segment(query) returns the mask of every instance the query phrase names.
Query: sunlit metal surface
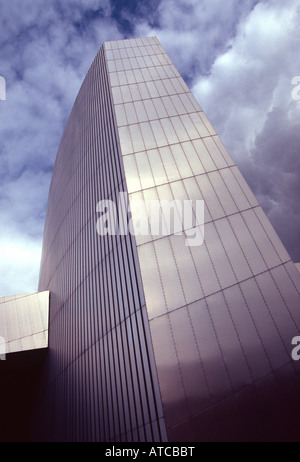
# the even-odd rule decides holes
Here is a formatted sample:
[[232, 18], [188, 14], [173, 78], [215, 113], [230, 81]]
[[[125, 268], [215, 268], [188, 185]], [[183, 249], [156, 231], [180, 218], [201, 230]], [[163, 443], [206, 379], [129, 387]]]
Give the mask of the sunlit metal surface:
[[[164, 236], [137, 236], [136, 241], [168, 434], [169, 440], [219, 440], [280, 438], [292, 431], [292, 407], [299, 408], [299, 403], [292, 385], [299, 380], [299, 365], [291, 360], [291, 340], [300, 330], [300, 279], [290, 258], [264, 213], [217, 134], [157, 39], [149, 38], [109, 43], [105, 45], [128, 190], [131, 203], [138, 199], [145, 201], [149, 219], [150, 202], [157, 199], [202, 199], [205, 203], [205, 225], [204, 242], [201, 246], [187, 247], [183, 236], [174, 235]], [[291, 386], [290, 398], [286, 400], [287, 414], [280, 412], [271, 414], [261, 403], [262, 393], [270, 393], [270, 400], [277, 410], [275, 395], [282, 400], [286, 391]], [[251, 400], [257, 404], [256, 419], [244, 412], [245, 407], [251, 407]], [[279, 385], [278, 373], [286, 369], [287, 386], [283, 379]], [[281, 419], [287, 426], [286, 433], [279, 430]], [[129, 56], [139, 56], [133, 62]]]
[[39, 293], [2, 297], [0, 299], [0, 335], [4, 340], [6, 353], [12, 353], [48, 347], [48, 327], [49, 305], [49, 291], [39, 292]]

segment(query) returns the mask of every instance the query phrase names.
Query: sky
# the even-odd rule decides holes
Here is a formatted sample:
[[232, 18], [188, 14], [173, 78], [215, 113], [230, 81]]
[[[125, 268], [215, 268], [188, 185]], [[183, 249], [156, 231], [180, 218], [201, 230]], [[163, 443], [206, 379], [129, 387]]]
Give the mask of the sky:
[[6, 101], [0, 99], [0, 296], [36, 292], [37, 287], [48, 192], [55, 158], [65, 125], [82, 82], [103, 41], [156, 35], [204, 110], [249, 184], [294, 261], [300, 261], [300, 0], [152, 0], [0, 0], [0, 76], [6, 81]]

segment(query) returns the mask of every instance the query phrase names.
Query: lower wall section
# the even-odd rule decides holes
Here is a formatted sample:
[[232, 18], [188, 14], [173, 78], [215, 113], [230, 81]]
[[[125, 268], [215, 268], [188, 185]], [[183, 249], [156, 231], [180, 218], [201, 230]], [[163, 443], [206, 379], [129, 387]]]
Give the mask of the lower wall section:
[[[47, 362], [38, 400], [39, 411], [37, 415], [32, 437], [34, 441], [99, 442], [145, 442], [161, 442], [167, 439], [153, 355], [151, 348], [146, 308], [142, 307], [88, 347], [72, 361], [67, 361], [66, 350], [62, 351], [57, 344], [49, 348]], [[64, 364], [63, 368], [58, 366]]]
[[[300, 363], [292, 358], [293, 345], [292, 340], [300, 334], [300, 283], [299, 274], [292, 263], [288, 262], [191, 303], [164, 313], [150, 320], [150, 326], [166, 425], [169, 441], [233, 441], [248, 440], [258, 441], [269, 440], [276, 441], [295, 440], [299, 439], [297, 415], [300, 409], [299, 387], [300, 381]], [[170, 284], [169, 297], [173, 294]]]
[[40, 385], [42, 370], [47, 353], [46, 349], [7, 354], [5, 360], [0, 360], [0, 391], [1, 401], [0, 424], [0, 442], [28, 442], [31, 438], [31, 427], [36, 403], [36, 399]]
[[292, 364], [288, 364], [277, 371], [265, 377], [254, 384], [243, 389], [213, 406], [174, 427], [168, 429], [169, 442], [187, 441], [218, 442], [294, 442], [299, 441], [300, 427], [299, 417], [300, 409], [299, 393], [300, 381], [300, 373], [295, 371]]

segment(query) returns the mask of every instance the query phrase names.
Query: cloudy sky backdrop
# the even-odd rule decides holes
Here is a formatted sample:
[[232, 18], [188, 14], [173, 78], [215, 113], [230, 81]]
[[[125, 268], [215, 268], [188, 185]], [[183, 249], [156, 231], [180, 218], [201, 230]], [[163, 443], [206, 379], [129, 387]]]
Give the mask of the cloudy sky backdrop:
[[300, 0], [110, 0], [0, 0], [0, 76], [5, 77], [7, 88], [6, 101], [0, 101], [0, 296], [37, 291], [38, 276], [47, 199], [52, 170], [60, 140], [69, 114], [84, 77], [103, 41], [152, 35], [156, 35], [183, 76], [229, 150], [266, 212], [294, 261], [300, 261], [300, 98], [300, 87], [292, 84], [293, 77], [300, 76]]

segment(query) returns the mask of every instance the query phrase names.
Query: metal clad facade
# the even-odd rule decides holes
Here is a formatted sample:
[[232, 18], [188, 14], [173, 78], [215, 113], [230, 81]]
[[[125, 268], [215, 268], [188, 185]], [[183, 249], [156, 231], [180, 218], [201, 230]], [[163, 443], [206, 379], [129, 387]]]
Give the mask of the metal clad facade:
[[50, 191], [45, 229], [39, 288], [47, 287], [51, 293], [48, 374], [46, 384], [49, 402], [47, 419], [50, 424], [48, 439], [56, 441], [160, 441], [166, 438], [160, 395], [150, 338], [149, 326], [142, 287], [134, 237], [130, 235], [124, 236], [98, 236], [96, 232], [96, 205], [100, 199], [117, 199], [119, 191], [126, 191], [126, 186], [103, 48], [101, 48], [88, 73], [76, 100], [61, 142], [54, 170]]
[[[49, 440], [88, 441], [218, 441], [287, 439], [300, 430], [296, 418], [300, 405], [297, 390], [299, 386], [299, 366], [291, 357], [291, 340], [300, 330], [300, 276], [270, 223], [217, 134], [157, 39], [150, 37], [104, 43], [89, 71], [76, 100], [61, 142], [51, 184], [45, 230], [39, 290], [51, 290], [47, 387], [49, 399], [47, 419], [51, 424]], [[187, 233], [158, 236], [149, 232], [134, 236], [98, 236], [96, 232], [96, 204], [102, 199], [110, 199], [117, 203], [120, 192], [128, 192], [134, 219], [138, 215], [133, 205], [136, 200], [144, 203], [150, 232], [150, 208], [153, 201], [204, 200], [204, 242], [200, 245], [186, 246]]]

